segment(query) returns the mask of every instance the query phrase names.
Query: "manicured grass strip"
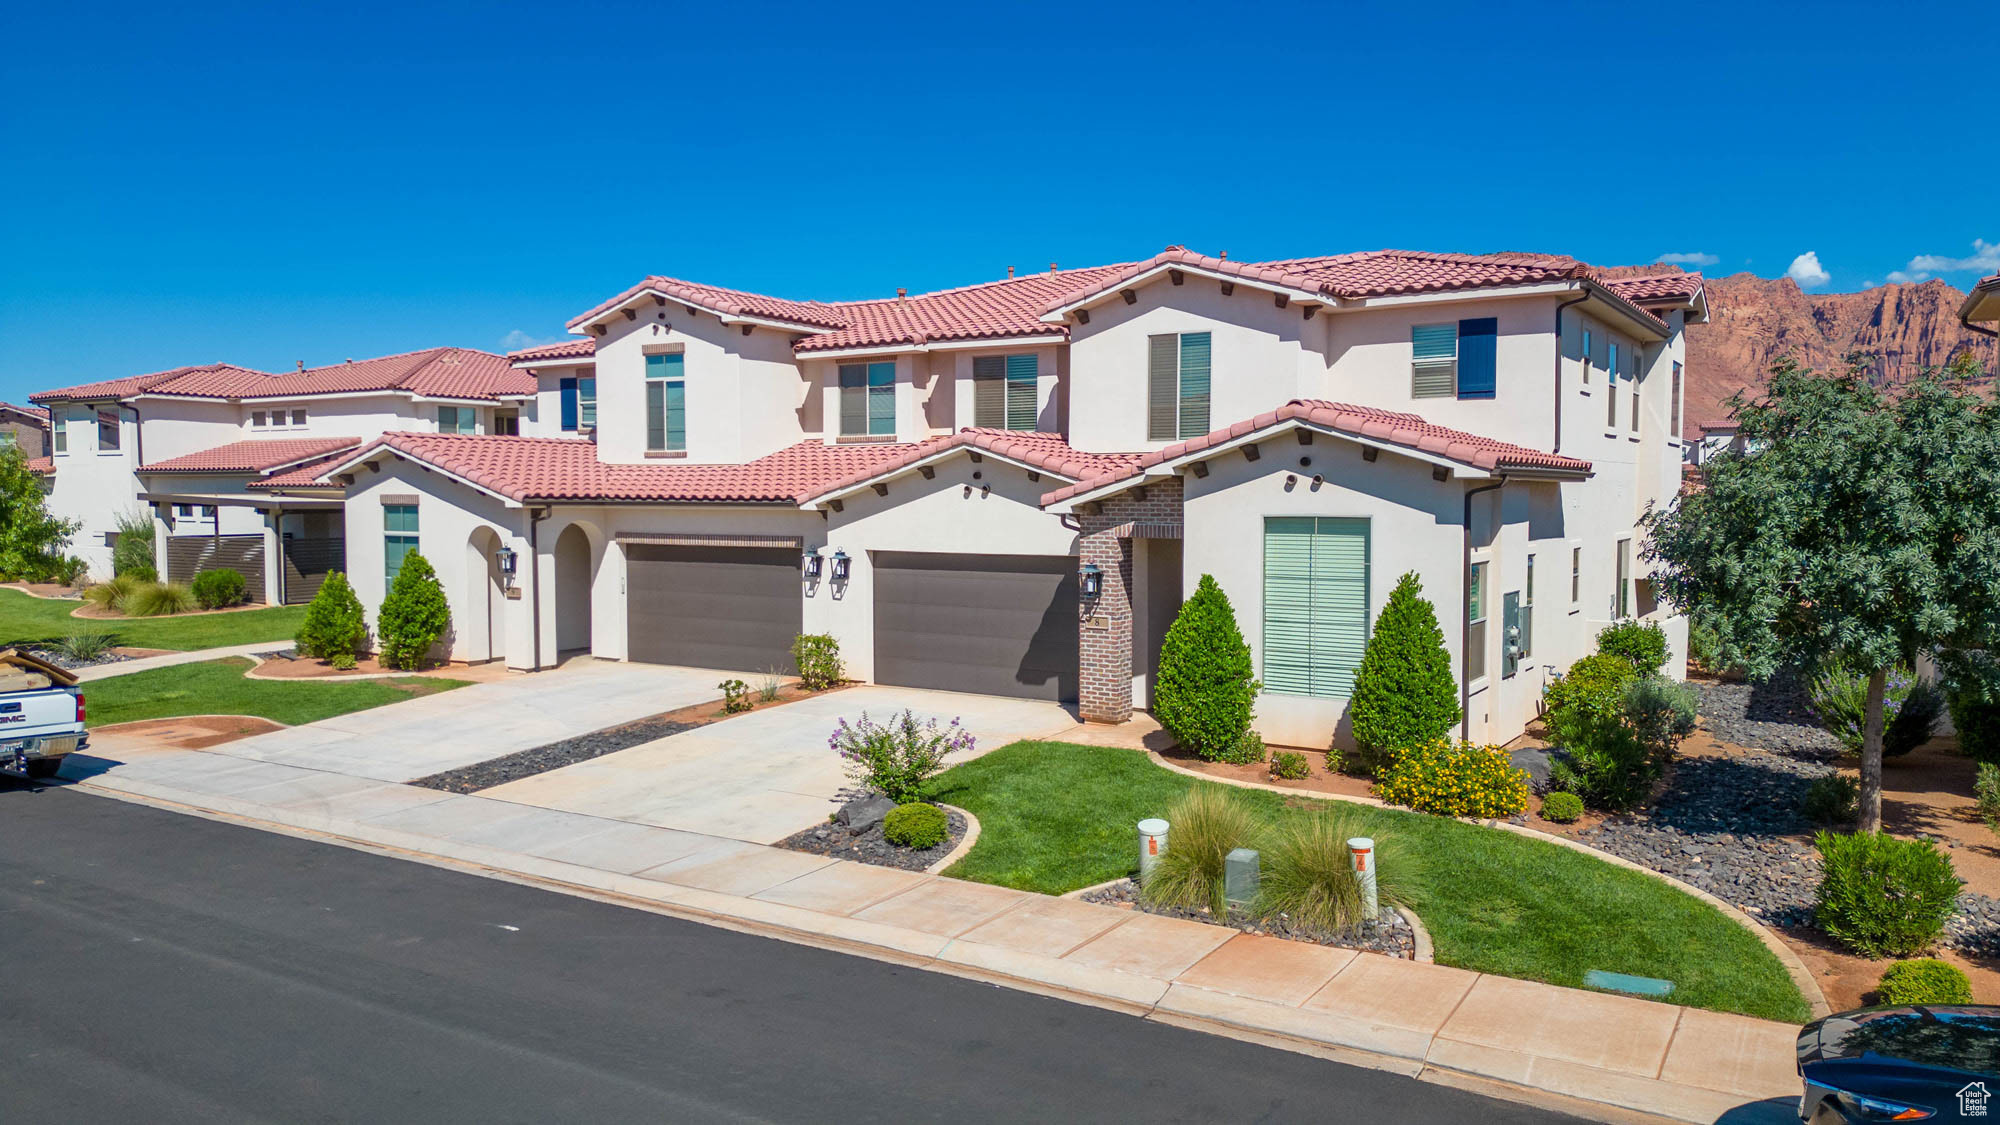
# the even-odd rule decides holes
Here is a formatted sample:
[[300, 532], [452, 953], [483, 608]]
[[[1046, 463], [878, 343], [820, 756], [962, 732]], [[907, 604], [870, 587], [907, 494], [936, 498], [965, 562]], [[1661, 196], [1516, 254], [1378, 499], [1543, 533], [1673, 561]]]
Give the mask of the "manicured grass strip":
[[[1424, 814], [1344, 805], [1377, 839], [1394, 835], [1425, 856], [1420, 914], [1435, 940], [1438, 963], [1579, 988], [1591, 968], [1674, 980], [1673, 1003], [1781, 1020], [1804, 1021], [1810, 1011], [1779, 961], [1755, 936], [1714, 908], [1656, 879], [1553, 844]], [[1172, 801], [1197, 781], [1158, 767], [1139, 751], [1044, 742], [1019, 742], [941, 774], [933, 792], [938, 799], [970, 810], [982, 824], [978, 844], [946, 873], [954, 877], [1056, 894], [1135, 873], [1137, 820], [1163, 814]], [[1308, 815], [1330, 803], [1291, 795], [1231, 788], [1269, 821]]]
[[303, 621], [306, 606], [290, 606], [201, 615], [120, 620], [87, 619], [69, 616], [80, 602], [37, 598], [15, 590], [0, 589], [0, 647], [18, 644], [51, 643], [78, 632], [108, 632], [114, 634], [116, 644], [131, 647], [186, 651], [266, 641], [290, 641]]
[[465, 686], [467, 681], [428, 677], [407, 677], [385, 680], [330, 681], [294, 680], [252, 680], [244, 677], [252, 662], [238, 657], [136, 672], [83, 684], [91, 728], [117, 723], [198, 714], [233, 714], [258, 716], [293, 726]]

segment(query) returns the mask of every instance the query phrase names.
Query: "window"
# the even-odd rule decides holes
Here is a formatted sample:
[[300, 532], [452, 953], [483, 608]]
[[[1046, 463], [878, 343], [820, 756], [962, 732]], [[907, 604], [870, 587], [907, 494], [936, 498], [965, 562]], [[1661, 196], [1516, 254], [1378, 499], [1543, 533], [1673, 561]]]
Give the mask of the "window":
[[1206, 434], [1210, 426], [1212, 335], [1208, 332], [1149, 335], [1148, 368], [1148, 441], [1185, 440]]
[[1607, 383], [1607, 410], [1606, 425], [1607, 429], [1615, 430], [1617, 426], [1617, 382], [1619, 371], [1620, 345], [1614, 340], [1608, 343], [1608, 360], [1606, 369]]
[[57, 454], [66, 454], [68, 450], [67, 433], [68, 408], [55, 408], [51, 410], [52, 422], [53, 452]]
[[518, 436], [519, 432], [519, 416], [517, 411], [502, 411], [496, 410], [493, 419], [492, 432], [497, 435]]
[[119, 450], [121, 433], [119, 408], [115, 407], [99, 408], [97, 412], [98, 440], [99, 452]]
[[18, 444], [18, 439], [15, 431], [11, 430], [0, 430], [0, 448], [15, 448]]
[[1468, 680], [1475, 680], [1485, 677], [1486, 631], [1487, 615], [1485, 605], [1488, 562], [1475, 562], [1470, 565], [1466, 587], [1467, 599], [1466, 612], [1468, 625], [1466, 663]]
[[577, 392], [577, 413], [580, 429], [596, 429], [596, 407], [595, 380], [594, 376], [581, 376], [576, 380]]
[[890, 361], [861, 364], [841, 364], [838, 370], [840, 418], [840, 434], [845, 435], [894, 435], [896, 431], [895, 416], [895, 362]]
[[651, 354], [645, 356], [646, 387], [647, 449], [651, 451], [682, 451], [686, 449], [685, 413], [684, 357], [681, 353]]
[[1631, 539], [1622, 539], [1617, 542], [1616, 571], [1615, 619], [1623, 619], [1630, 616], [1631, 601], [1630, 582], [1631, 552]]
[[253, 428], [261, 428], [266, 426], [267, 422], [267, 416], [265, 411], [256, 411], [251, 413], [250, 418], [250, 423]]
[[1527, 657], [1532, 655], [1533, 619], [1533, 610], [1535, 602], [1535, 568], [1536, 556], [1531, 554], [1527, 556], [1524, 588], [1522, 597], [1521, 630], [1519, 641], [1520, 656]]
[[1037, 429], [1038, 387], [1038, 357], [1030, 354], [1010, 356], [981, 356], [974, 359], [974, 425], [978, 427], [1030, 431]]
[[560, 413], [560, 428], [566, 432], [572, 432], [578, 429], [579, 401], [578, 378], [566, 377], [559, 380]]
[[1641, 386], [1639, 380], [1639, 367], [1640, 357], [1638, 348], [1634, 348], [1629, 354], [1632, 368], [1630, 380], [1631, 392], [1630, 431], [1636, 435], [1640, 429]]
[[1369, 630], [1370, 524], [1366, 518], [1267, 517], [1265, 521], [1263, 610], [1262, 681], [1266, 692], [1344, 699], [1352, 695], [1354, 674], [1366, 645]]
[[1681, 436], [1681, 407], [1684, 374], [1682, 363], [1677, 361], [1672, 364], [1671, 381], [1671, 399], [1669, 419], [1669, 430], [1672, 437], [1677, 438]]
[[296, 427], [301, 427], [306, 425], [307, 421], [307, 412], [303, 409], [294, 409], [291, 413], [291, 424]]
[[1594, 357], [1594, 343], [1592, 330], [1586, 327], [1582, 330], [1581, 341], [1582, 365], [1582, 384], [1587, 387], [1590, 383], [1590, 375]]
[[177, 504], [173, 506], [176, 518], [192, 518], [193, 514], [193, 506], [186, 504]]
[[1578, 547], [1572, 549], [1571, 599], [1572, 605], [1580, 601], [1580, 583], [1582, 548]]
[[387, 585], [393, 585], [405, 557], [418, 548], [418, 507], [413, 504], [384, 504], [384, 544]]
[[438, 410], [438, 432], [446, 434], [476, 434], [477, 415], [476, 407], [440, 406]]
[[216, 506], [210, 505], [204, 505], [201, 509], [202, 517], [206, 519], [214, 519], [217, 515], [217, 510]]
[[1412, 326], [1412, 397], [1494, 398], [1496, 389], [1497, 319], [1478, 318], [1437, 325]]

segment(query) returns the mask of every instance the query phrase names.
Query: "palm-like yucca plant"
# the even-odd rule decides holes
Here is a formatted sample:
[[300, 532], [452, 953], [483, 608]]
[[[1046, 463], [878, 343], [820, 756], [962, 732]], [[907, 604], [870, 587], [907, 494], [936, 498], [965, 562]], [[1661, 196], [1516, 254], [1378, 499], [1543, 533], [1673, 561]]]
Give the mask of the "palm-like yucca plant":
[[1259, 819], [1244, 803], [1220, 785], [1195, 785], [1166, 812], [1170, 827], [1167, 847], [1141, 888], [1147, 901], [1159, 905], [1192, 909], [1206, 908], [1218, 917], [1226, 915], [1225, 888], [1225, 862], [1230, 851], [1252, 844], [1260, 831]]
[[[1363, 921], [1361, 888], [1346, 841], [1371, 833], [1360, 817], [1346, 809], [1330, 809], [1293, 818], [1271, 841], [1262, 858], [1257, 910], [1261, 915], [1283, 914], [1302, 931], [1321, 937], [1355, 930]], [[1390, 839], [1375, 837], [1378, 903], [1383, 907], [1413, 904], [1421, 876], [1416, 856]]]

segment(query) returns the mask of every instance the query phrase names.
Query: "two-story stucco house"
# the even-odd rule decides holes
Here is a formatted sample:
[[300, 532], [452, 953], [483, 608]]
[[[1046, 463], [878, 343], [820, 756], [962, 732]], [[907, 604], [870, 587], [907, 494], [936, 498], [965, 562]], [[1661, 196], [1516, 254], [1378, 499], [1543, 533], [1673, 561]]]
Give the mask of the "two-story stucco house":
[[251, 599], [279, 604], [308, 601], [326, 572], [345, 567], [344, 495], [316, 479], [326, 461], [386, 432], [420, 429], [469, 434], [516, 434], [519, 410], [533, 398], [534, 381], [499, 355], [456, 348], [438, 348], [273, 375], [227, 364], [185, 367], [37, 393], [30, 398], [52, 412], [50, 508], [56, 514], [83, 524], [70, 549], [87, 560], [95, 577], [106, 577], [121, 516], [152, 517], [156, 567], [162, 577], [187, 582], [201, 569], [228, 565], [244, 574]]
[[452, 657], [539, 670], [566, 652], [745, 671], [789, 668], [788, 644], [800, 631], [835, 634], [851, 675], [874, 682], [1075, 700], [1085, 718], [1118, 722], [1148, 703], [1159, 644], [1186, 591], [1210, 573], [1231, 597], [1264, 683], [1256, 724], [1269, 742], [1318, 748], [1342, 733], [1354, 668], [1378, 611], [1401, 572], [1416, 570], [1439, 613], [1462, 687], [1469, 736], [1500, 741], [1522, 731], [1550, 674], [1590, 651], [1597, 629], [1619, 617], [1658, 619], [1680, 650], [1685, 623], [1655, 601], [1638, 550], [1640, 514], [1677, 495], [1682, 468], [1683, 327], [1707, 314], [1698, 274], [1608, 280], [1569, 257], [1382, 252], [1246, 264], [1174, 248], [1143, 262], [1030, 274], [935, 293], [853, 302], [796, 301], [652, 276], [569, 322], [577, 341], [515, 353], [512, 366], [534, 382], [515, 435], [388, 430], [311, 472], [345, 497], [346, 567], [371, 610], [412, 548], [432, 559], [453, 605]]
[[45, 409], [0, 402], [0, 448], [17, 448], [31, 466], [40, 471], [48, 454], [49, 434], [49, 414]]

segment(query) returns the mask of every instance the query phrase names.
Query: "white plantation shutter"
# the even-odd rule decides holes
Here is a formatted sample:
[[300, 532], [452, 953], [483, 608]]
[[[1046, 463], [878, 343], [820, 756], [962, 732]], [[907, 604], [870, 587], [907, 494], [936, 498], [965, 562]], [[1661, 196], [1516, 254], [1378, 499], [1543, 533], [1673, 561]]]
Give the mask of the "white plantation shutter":
[[1283, 694], [1310, 695], [1312, 690], [1312, 554], [1314, 519], [1309, 517], [1270, 517], [1265, 520], [1262, 679], [1265, 690]]
[[1412, 327], [1412, 397], [1453, 397], [1457, 392], [1457, 324], [1417, 325]]
[[1262, 681], [1268, 692], [1338, 698], [1351, 697], [1354, 675], [1368, 639], [1369, 525], [1367, 519], [1295, 517], [1266, 518]]
[[1179, 352], [1180, 338], [1178, 334], [1149, 335], [1148, 369], [1148, 441], [1174, 441], [1178, 433]]
[[1180, 339], [1179, 415], [1178, 437], [1185, 440], [1205, 435], [1209, 430], [1211, 386], [1211, 334], [1207, 332], [1183, 333]]
[[981, 428], [1003, 428], [1007, 421], [1006, 398], [1007, 358], [1000, 356], [981, 356], [974, 359], [974, 425]]
[[1005, 427], [1010, 430], [1034, 431], [1037, 424], [1038, 372], [1038, 357], [1032, 354], [1008, 356], [1005, 360], [1006, 390], [1005, 397]]

